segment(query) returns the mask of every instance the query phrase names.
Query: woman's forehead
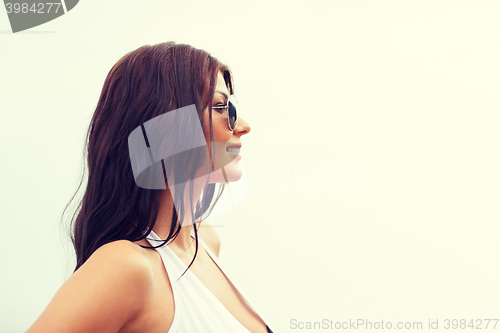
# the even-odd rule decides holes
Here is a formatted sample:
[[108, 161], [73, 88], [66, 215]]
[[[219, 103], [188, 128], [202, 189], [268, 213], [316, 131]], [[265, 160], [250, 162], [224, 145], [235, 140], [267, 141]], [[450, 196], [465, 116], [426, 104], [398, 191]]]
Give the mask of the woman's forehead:
[[223, 95], [226, 94], [226, 96], [229, 96], [229, 91], [226, 85], [226, 83], [223, 76], [221, 72], [219, 72], [217, 77], [217, 81], [216, 92], [223, 93]]

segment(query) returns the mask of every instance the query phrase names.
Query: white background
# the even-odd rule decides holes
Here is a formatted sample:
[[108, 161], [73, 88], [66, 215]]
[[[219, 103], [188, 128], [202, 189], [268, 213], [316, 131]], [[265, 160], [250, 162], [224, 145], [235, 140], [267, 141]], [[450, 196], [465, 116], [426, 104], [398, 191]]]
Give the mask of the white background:
[[[108, 71], [119, 58], [142, 45], [170, 41], [189, 44], [208, 51], [232, 68], [241, 113], [253, 129], [242, 141], [249, 188], [248, 197], [234, 209], [215, 218], [222, 241], [221, 258], [276, 332], [295, 332], [289, 321], [347, 321], [361, 318], [376, 322], [421, 321], [427, 329], [428, 320], [438, 320], [442, 332], [445, 319], [500, 318], [500, 272], [498, 261], [500, 246], [499, 170], [500, 6], [499, 1], [247, 1], [175, 1], [86, 0], [58, 19], [26, 31], [12, 35], [5, 11], [0, 8], [0, 206], [0, 332], [23, 332], [38, 316], [73, 269], [73, 252], [60, 215], [77, 185], [81, 171], [84, 136]], [[317, 175], [318, 166], [329, 171]]]

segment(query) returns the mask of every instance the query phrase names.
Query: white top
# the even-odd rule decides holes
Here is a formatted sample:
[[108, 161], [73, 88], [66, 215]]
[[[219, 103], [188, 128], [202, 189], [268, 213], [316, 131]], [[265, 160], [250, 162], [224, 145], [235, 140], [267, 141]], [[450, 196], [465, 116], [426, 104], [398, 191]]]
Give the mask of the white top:
[[[173, 321], [168, 333], [175, 333], [179, 332], [186, 333], [251, 333], [248, 329], [242, 325], [193, 273], [189, 270], [186, 271], [187, 267], [181, 259], [166, 245], [156, 248], [162, 259], [164, 266], [169, 277], [173, 293], [174, 303], [174, 316]], [[222, 272], [238, 291], [252, 310], [260, 316], [264, 322], [267, 322], [252, 305], [238, 287], [234, 283], [226, 272], [219, 263], [217, 258], [206, 245], [202, 239], [198, 237], [201, 249], [206, 251]], [[146, 239], [153, 246], [157, 246], [163, 241], [152, 230], [150, 234]], [[179, 278], [185, 270], [186, 272], [179, 280]]]

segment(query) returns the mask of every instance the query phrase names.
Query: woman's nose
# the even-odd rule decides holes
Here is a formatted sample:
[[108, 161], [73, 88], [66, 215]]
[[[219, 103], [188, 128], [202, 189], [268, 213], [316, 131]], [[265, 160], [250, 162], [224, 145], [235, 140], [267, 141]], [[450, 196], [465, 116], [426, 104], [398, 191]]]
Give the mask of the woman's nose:
[[251, 128], [249, 123], [242, 118], [240, 116], [238, 119], [238, 123], [236, 128], [235, 131], [236, 132], [240, 135], [248, 134], [250, 132]]

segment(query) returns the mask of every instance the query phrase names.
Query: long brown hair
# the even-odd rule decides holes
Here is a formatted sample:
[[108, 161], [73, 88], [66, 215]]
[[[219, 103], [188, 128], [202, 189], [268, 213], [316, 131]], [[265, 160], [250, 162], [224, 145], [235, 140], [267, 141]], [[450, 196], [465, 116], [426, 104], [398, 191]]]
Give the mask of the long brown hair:
[[[211, 107], [211, 101], [214, 94], [218, 73], [222, 72], [230, 93], [233, 93], [232, 77], [228, 68], [206, 52], [187, 45], [170, 42], [143, 46], [123, 56], [112, 68], [106, 77], [102, 91], [87, 133], [86, 147], [88, 179], [83, 198], [72, 218], [72, 239], [77, 259], [75, 271], [102, 245], [118, 240], [137, 241], [143, 239], [152, 231], [158, 214], [159, 206], [160, 190], [143, 189], [136, 185], [130, 164], [127, 140], [130, 133], [145, 122], [167, 112], [186, 106], [195, 104], [203, 128], [210, 130], [210, 141], [214, 141], [211, 112], [207, 125], [202, 114], [204, 108]], [[203, 190], [202, 198], [196, 204], [195, 216], [198, 217], [212, 209], [214, 204], [220, 196], [224, 187], [215, 196], [215, 184], [208, 184]], [[181, 226], [177, 222], [179, 217], [174, 205], [170, 232], [162, 245], [174, 239], [179, 233]], [[180, 207], [184, 207], [182, 196], [175, 199], [181, 201]], [[196, 252], [198, 248], [198, 240], [196, 235]]]

